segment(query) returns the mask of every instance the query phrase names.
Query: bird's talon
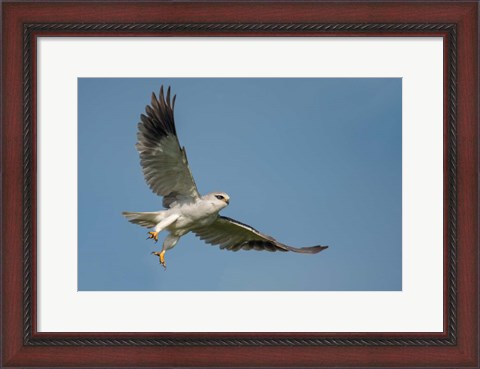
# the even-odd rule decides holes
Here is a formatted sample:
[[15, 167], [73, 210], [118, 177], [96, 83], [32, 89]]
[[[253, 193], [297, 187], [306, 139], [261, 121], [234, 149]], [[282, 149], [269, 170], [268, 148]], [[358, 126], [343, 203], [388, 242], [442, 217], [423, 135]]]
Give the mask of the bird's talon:
[[147, 239], [147, 240], [150, 239], [154, 239], [156, 244], [158, 241], [158, 232], [156, 232], [150, 231], [152, 232], [148, 232], [149, 236]]
[[165, 259], [164, 254], [165, 256], [165, 252], [164, 250], [161, 252], [152, 252], [152, 254], [157, 255], [159, 257], [159, 261], [160, 263], [164, 268], [164, 270], [166, 270], [166, 266]]

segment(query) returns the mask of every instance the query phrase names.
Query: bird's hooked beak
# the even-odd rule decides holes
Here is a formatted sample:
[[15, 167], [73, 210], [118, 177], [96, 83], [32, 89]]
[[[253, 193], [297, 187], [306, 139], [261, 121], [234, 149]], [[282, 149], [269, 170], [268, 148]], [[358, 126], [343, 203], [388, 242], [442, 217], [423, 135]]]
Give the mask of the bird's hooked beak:
[[229, 204], [230, 200], [229, 198], [225, 198], [223, 199], [227, 205]]

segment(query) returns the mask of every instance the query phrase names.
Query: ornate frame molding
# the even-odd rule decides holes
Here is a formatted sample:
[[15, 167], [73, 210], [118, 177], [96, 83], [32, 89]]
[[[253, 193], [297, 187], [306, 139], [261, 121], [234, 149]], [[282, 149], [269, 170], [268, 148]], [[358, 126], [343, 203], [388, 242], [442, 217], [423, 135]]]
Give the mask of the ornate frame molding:
[[[452, 346], [457, 344], [457, 99], [457, 25], [452, 23], [247, 23], [143, 23], [34, 23], [23, 25], [23, 204], [23, 341], [25, 346]], [[358, 335], [358, 338], [345, 338], [324, 334], [317, 338], [311, 338], [312, 334], [305, 335], [305, 338], [216, 338], [209, 337], [187, 338], [166, 337], [140, 338], [124, 334], [125, 338], [114, 337], [90, 338], [77, 337], [43, 338], [36, 336], [33, 325], [34, 305], [34, 288], [35, 278], [33, 264], [33, 250], [35, 246], [31, 236], [33, 230], [32, 209], [33, 194], [32, 189], [33, 165], [33, 103], [32, 82], [34, 65], [32, 43], [36, 33], [47, 31], [52, 35], [56, 32], [68, 32], [83, 33], [87, 36], [93, 32], [111, 33], [120, 32], [154, 32], [161, 36], [166, 32], [195, 34], [203, 32], [216, 33], [235, 33], [242, 36], [260, 32], [266, 35], [270, 32], [291, 34], [314, 33], [320, 36], [327, 36], [332, 33], [375, 33], [382, 32], [396, 34], [443, 32], [448, 38], [447, 52], [448, 56], [448, 156], [447, 160], [448, 174], [448, 233], [447, 309], [447, 338], [386, 338], [380, 335], [377, 339], [373, 334]]]

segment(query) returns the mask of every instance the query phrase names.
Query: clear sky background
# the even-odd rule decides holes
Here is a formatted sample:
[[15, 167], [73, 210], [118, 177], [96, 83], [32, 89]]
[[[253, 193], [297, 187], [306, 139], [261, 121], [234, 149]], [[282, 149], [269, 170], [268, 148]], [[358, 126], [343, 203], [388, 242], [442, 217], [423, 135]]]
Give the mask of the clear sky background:
[[[106, 291], [159, 290], [207, 291], [250, 290], [328, 290], [337, 291], [402, 290], [401, 209], [401, 154], [402, 88], [400, 78], [253, 79], [217, 78], [114, 79], [82, 78], [78, 82], [78, 166], [79, 170], [78, 197], [78, 289]], [[144, 180], [135, 146], [137, 124], [154, 90], [157, 94], [161, 84], [172, 87], [172, 92], [177, 95], [175, 118], [180, 143], [186, 147], [190, 166], [201, 194], [216, 191], [226, 191], [231, 197], [230, 205], [220, 213], [250, 225], [284, 243], [294, 246], [329, 245], [329, 249], [315, 255], [258, 251], [228, 251], [206, 244], [191, 234], [184, 236], [174, 248], [166, 253], [166, 272], [151, 252], [160, 250], [165, 234], [161, 232], [158, 244], [146, 239], [148, 229], [130, 223], [121, 215], [122, 211], [153, 211], [162, 209], [161, 199], [151, 192]]]

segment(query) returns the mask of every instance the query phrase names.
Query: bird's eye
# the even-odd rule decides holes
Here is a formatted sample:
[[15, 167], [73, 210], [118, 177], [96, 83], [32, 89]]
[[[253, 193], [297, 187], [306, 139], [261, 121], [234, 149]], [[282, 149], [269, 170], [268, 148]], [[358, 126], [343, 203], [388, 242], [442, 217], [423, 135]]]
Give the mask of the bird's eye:
[[216, 198], [220, 200], [223, 200], [225, 198], [221, 195], [215, 195]]

